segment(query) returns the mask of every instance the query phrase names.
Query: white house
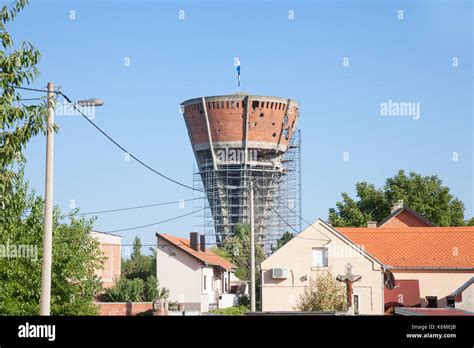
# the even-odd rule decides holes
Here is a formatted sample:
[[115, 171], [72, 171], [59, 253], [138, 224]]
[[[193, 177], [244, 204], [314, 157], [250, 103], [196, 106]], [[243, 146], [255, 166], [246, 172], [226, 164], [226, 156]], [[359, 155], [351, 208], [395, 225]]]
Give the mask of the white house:
[[163, 234], [157, 234], [157, 276], [160, 286], [168, 288], [170, 292], [170, 300], [183, 304], [186, 310], [196, 310], [202, 312], [207, 312], [212, 309], [229, 307], [237, 304], [238, 297], [237, 293], [240, 289], [240, 281], [234, 275], [235, 266], [206, 248], [205, 236], [192, 231], [189, 239]]

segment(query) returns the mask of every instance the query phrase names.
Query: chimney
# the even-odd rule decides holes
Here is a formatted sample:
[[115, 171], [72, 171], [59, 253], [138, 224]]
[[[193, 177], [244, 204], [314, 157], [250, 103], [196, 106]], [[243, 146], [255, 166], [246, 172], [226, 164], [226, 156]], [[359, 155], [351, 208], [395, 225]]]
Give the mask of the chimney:
[[401, 208], [403, 208], [403, 200], [399, 200], [399, 201], [393, 204], [391, 209], [391, 213], [392, 213]]
[[196, 232], [191, 232], [190, 235], [190, 246], [193, 250], [198, 251], [199, 251], [198, 238], [198, 233]]
[[377, 221], [368, 221], [367, 224], [367, 228], [376, 228], [377, 226]]
[[200, 251], [205, 252], [206, 250], [206, 243], [205, 236], [206, 235], [202, 234], [200, 236]]

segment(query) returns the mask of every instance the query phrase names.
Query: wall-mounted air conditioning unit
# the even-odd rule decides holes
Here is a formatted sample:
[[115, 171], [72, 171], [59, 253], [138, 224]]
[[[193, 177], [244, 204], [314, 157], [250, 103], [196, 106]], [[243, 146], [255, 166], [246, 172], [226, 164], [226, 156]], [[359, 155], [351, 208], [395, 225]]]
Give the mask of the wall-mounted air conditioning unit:
[[272, 278], [275, 279], [287, 279], [288, 277], [288, 269], [284, 268], [273, 268], [272, 271]]

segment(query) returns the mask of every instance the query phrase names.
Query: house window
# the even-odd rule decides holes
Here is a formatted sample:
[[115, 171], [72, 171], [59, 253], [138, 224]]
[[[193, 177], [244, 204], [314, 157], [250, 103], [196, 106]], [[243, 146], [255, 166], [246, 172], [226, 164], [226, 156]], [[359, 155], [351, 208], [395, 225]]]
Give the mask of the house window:
[[438, 300], [436, 296], [428, 296], [426, 297], [426, 301], [427, 303], [426, 308], [438, 308]]
[[203, 290], [206, 290], [207, 288], [207, 277], [208, 276], [204, 275], [203, 280]]
[[229, 291], [228, 290], [228, 279], [226, 276], [224, 279], [225, 286], [224, 287], [225, 292]]
[[353, 302], [354, 314], [359, 314], [359, 295], [354, 294], [353, 297]]
[[325, 248], [313, 248], [312, 251], [312, 267], [328, 267], [327, 249]]
[[448, 307], [455, 308], [455, 300], [454, 296], [448, 296], [446, 299], [446, 306]]

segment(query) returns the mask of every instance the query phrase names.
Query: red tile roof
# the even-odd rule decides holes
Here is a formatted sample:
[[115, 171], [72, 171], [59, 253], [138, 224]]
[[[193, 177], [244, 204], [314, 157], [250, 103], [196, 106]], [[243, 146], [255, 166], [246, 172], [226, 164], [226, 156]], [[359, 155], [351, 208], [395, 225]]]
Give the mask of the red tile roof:
[[219, 266], [227, 271], [231, 271], [237, 268], [236, 266], [219, 256], [214, 253], [210, 250], [206, 248], [205, 252], [201, 251], [197, 251], [191, 248], [189, 239], [173, 236], [165, 234], [158, 234], [156, 235], [166, 240], [182, 250], [198, 259], [206, 264], [214, 266]]
[[384, 297], [385, 307], [421, 307], [419, 284], [418, 280], [396, 280], [394, 289], [390, 290], [384, 287]]
[[387, 228], [380, 229], [374, 228], [337, 228], [337, 230], [356, 244], [363, 247], [365, 251], [385, 265], [402, 268], [449, 268], [474, 269], [474, 226], [467, 227], [421, 227]]

